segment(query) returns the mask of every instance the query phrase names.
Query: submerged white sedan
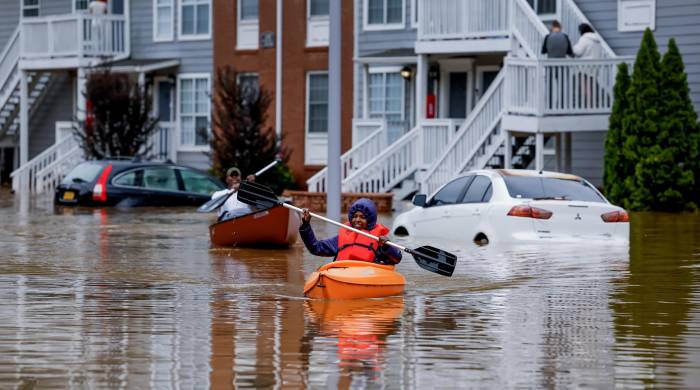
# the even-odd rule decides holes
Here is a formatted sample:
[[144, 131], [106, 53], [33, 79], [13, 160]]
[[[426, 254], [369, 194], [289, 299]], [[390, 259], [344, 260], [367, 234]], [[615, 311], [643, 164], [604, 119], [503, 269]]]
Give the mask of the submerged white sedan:
[[393, 223], [392, 231], [396, 236], [434, 237], [465, 241], [473, 241], [477, 244], [520, 241], [573, 241], [600, 240], [623, 243], [629, 241], [629, 216], [625, 210], [612, 204], [590, 183], [578, 176], [547, 171], [513, 170], [476, 170], [458, 177], [444, 185], [429, 198], [423, 194], [415, 195], [413, 199], [414, 208], [398, 216]]

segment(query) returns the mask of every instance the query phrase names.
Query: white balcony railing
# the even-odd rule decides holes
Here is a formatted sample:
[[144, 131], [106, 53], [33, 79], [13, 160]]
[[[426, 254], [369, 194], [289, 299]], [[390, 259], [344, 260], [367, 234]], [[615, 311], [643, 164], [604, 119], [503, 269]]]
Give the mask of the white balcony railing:
[[60, 58], [75, 57], [113, 57], [128, 55], [130, 49], [129, 44], [129, 29], [124, 15], [105, 15], [72, 14], [30, 18], [26, 18], [21, 21], [21, 58], [28, 59]]
[[549, 115], [571, 115], [604, 114], [610, 113], [613, 102], [613, 91], [618, 64], [622, 62], [632, 63], [632, 58], [620, 58], [597, 60], [576, 59], [572, 60], [543, 60], [506, 58], [505, 64], [507, 75], [507, 105], [509, 113], [540, 116]]
[[502, 36], [507, 36], [509, 32], [508, 19], [508, 7], [510, 0], [418, 0], [418, 40], [427, 40], [469, 39]]
[[[355, 120], [353, 123], [353, 133], [355, 140], [353, 147], [341, 156], [341, 180], [343, 180], [370, 161], [386, 147], [388, 142], [388, 132], [386, 122], [380, 119], [373, 119], [371, 120]], [[313, 192], [326, 192], [327, 180], [327, 167], [323, 169], [307, 180], [308, 191]]]

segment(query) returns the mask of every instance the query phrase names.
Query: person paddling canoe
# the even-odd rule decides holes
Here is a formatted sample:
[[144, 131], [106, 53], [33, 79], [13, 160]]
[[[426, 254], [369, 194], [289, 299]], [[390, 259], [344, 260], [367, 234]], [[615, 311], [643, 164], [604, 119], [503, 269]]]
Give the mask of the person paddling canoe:
[[379, 237], [379, 241], [374, 240], [346, 229], [340, 228], [337, 236], [323, 240], [317, 240], [310, 224], [311, 215], [308, 209], [303, 209], [302, 218], [302, 224], [299, 228], [300, 235], [307, 249], [313, 254], [319, 256], [334, 256], [334, 260], [355, 260], [387, 264], [398, 264], [401, 260], [402, 256], [399, 250], [391, 246], [387, 245], [389, 229], [385, 226], [376, 222], [377, 218], [376, 206], [370, 199], [362, 198], [352, 204], [348, 213], [349, 225], [355, 228]]

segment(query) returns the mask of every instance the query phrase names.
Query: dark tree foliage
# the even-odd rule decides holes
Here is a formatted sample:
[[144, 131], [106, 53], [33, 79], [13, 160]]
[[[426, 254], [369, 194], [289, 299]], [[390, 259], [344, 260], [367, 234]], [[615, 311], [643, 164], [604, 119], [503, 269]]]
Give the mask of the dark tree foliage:
[[[615, 89], [616, 100], [610, 120], [610, 131], [606, 140], [605, 182], [606, 190], [612, 201], [632, 210], [677, 211], [695, 209], [699, 203], [698, 187], [700, 159], [697, 117], [690, 99], [688, 84], [681, 55], [674, 40], [669, 41], [668, 49], [662, 61], [652, 33], [648, 28], [644, 34], [637, 56], [633, 72], [627, 88], [624, 76], [618, 74]], [[616, 146], [623, 145], [622, 151], [616, 150]], [[626, 87], [626, 94], [620, 98]]]
[[634, 162], [626, 159], [623, 150], [623, 143], [626, 137], [626, 132], [623, 123], [628, 109], [629, 103], [626, 96], [630, 83], [630, 79], [628, 67], [626, 63], [621, 63], [618, 68], [614, 90], [614, 102], [609, 120], [609, 129], [606, 136], [605, 145], [604, 187], [609, 200], [616, 204], [623, 204], [625, 199], [629, 198], [630, 193], [624, 183], [625, 178], [634, 175]]
[[257, 171], [276, 159], [281, 159], [281, 163], [257, 178], [258, 182], [269, 185], [276, 193], [294, 187], [294, 179], [286, 164], [289, 158], [289, 152], [281, 146], [281, 140], [277, 140], [274, 129], [266, 125], [269, 109], [272, 99], [267, 91], [261, 87], [254, 88], [237, 83], [236, 72], [230, 65], [217, 69], [215, 81], [215, 92], [213, 116], [213, 134], [210, 142], [211, 150], [212, 172], [223, 179], [227, 169], [234, 166], [240, 169], [244, 177]]
[[96, 159], [130, 157], [150, 158], [150, 148], [147, 141], [157, 128], [158, 119], [151, 115], [152, 102], [147, 86], [140, 86], [125, 74], [114, 74], [107, 68], [90, 73], [87, 78], [85, 96], [88, 108], [85, 120], [76, 120], [73, 129], [74, 134], [79, 140], [87, 159]]

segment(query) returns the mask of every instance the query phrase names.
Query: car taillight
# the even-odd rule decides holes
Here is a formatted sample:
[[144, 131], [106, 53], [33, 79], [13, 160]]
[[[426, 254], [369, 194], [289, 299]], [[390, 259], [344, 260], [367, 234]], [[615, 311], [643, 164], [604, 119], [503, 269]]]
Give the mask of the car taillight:
[[107, 181], [112, 169], [112, 164], [108, 164], [105, 168], [101, 173], [93, 189], [92, 199], [95, 201], [106, 202], [107, 198], [107, 192], [106, 188], [107, 184]]
[[552, 212], [547, 210], [535, 207], [524, 205], [519, 205], [512, 208], [507, 215], [510, 216], [531, 218], [538, 219], [549, 219], [553, 214]]
[[625, 222], [629, 222], [629, 216], [627, 212], [623, 210], [621, 211], [614, 211], [602, 214], [601, 217], [604, 222], [609, 223]]

